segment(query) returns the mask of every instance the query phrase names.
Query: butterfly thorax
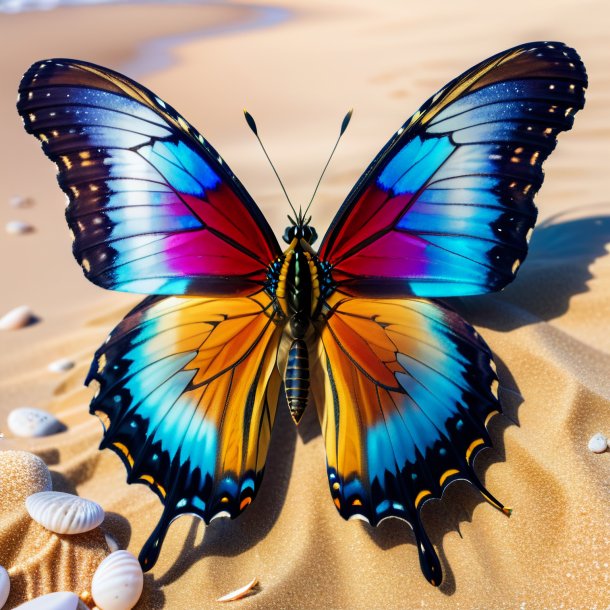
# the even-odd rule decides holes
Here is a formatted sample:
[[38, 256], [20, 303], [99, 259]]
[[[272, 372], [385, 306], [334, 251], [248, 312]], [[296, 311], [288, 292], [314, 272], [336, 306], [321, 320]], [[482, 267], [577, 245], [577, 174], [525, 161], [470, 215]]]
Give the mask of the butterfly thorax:
[[274, 299], [276, 309], [283, 319], [287, 320], [292, 341], [289, 349], [284, 377], [287, 402], [294, 421], [298, 423], [307, 405], [309, 390], [309, 360], [307, 346], [305, 339], [310, 323], [319, 316], [323, 297], [330, 283], [330, 278], [327, 269], [319, 260], [309, 241], [315, 235], [315, 231], [306, 226], [295, 226], [287, 228], [286, 235], [291, 238], [283, 255], [270, 266], [268, 274], [268, 291]]
[[295, 338], [304, 338], [311, 318], [317, 308], [320, 294], [318, 272], [316, 263], [308, 244], [302, 239], [294, 238], [285, 252], [279, 274], [279, 279], [275, 296], [282, 312], [289, 320], [292, 333]]

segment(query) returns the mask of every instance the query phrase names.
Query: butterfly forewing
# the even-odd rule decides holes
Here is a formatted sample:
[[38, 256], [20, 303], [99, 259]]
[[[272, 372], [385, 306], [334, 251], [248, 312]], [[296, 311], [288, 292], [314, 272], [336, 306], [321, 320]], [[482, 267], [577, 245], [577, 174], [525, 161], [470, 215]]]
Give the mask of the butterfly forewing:
[[393, 296], [450, 296], [482, 293], [501, 289], [513, 279], [527, 252], [528, 239], [537, 215], [533, 199], [543, 180], [542, 163], [555, 147], [557, 134], [571, 128], [574, 114], [583, 106], [587, 76], [577, 52], [561, 43], [538, 42], [522, 45], [490, 58], [458, 77], [435, 95], [398, 130], [363, 175], [342, 206], [320, 246], [320, 257], [332, 265], [334, 281], [338, 289], [350, 295]]
[[170, 106], [146, 88], [117, 72], [85, 62], [65, 59], [52, 59], [35, 63], [24, 76], [19, 89], [18, 108], [27, 130], [40, 140], [44, 151], [59, 169], [58, 181], [70, 200], [65, 214], [74, 238], [73, 250], [88, 279], [102, 287], [145, 294], [223, 296], [246, 295], [263, 288], [269, 263], [280, 254], [279, 245], [262, 213], [226, 164], [206, 140]]

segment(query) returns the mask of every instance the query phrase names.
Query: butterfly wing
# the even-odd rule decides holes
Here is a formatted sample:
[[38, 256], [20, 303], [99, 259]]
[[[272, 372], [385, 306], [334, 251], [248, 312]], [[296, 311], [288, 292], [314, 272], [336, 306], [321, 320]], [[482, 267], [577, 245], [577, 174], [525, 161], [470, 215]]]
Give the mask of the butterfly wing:
[[497, 395], [498, 382], [490, 350], [478, 334], [457, 314], [438, 303], [422, 299], [383, 300], [345, 297], [335, 294], [329, 299], [331, 308], [325, 323], [319, 326], [318, 361], [313, 368], [315, 396], [326, 446], [329, 483], [335, 505], [344, 518], [362, 518], [375, 525], [389, 516], [405, 520], [413, 527], [423, 573], [433, 585], [439, 585], [442, 578], [440, 562], [422, 525], [420, 514], [425, 501], [440, 496], [449, 483], [459, 478], [469, 480], [497, 508], [508, 511], [486, 491], [473, 470], [473, 460], [481, 449], [491, 444], [485, 427], [491, 416], [501, 410]]
[[211, 145], [169, 105], [143, 86], [114, 71], [81, 61], [54, 59], [35, 63], [22, 78], [17, 107], [27, 130], [41, 141], [45, 154], [59, 166], [58, 182], [70, 200], [65, 214], [74, 238], [73, 252], [89, 280], [103, 287], [137, 293], [224, 296], [251, 294], [266, 281], [266, 267], [281, 252], [275, 236], [254, 201]]
[[350, 295], [403, 296], [450, 296], [482, 293], [501, 289], [512, 280], [527, 251], [528, 237], [538, 215], [532, 199], [543, 181], [542, 163], [555, 147], [557, 133], [571, 128], [575, 112], [583, 107], [587, 77], [577, 52], [561, 43], [538, 42], [521, 45], [486, 60], [453, 81], [431, 98], [397, 131], [361, 177], [336, 216], [320, 247], [320, 258], [330, 263], [336, 288]]
[[97, 352], [86, 383], [97, 382], [100, 386], [89, 408], [104, 422], [105, 432], [100, 448], [111, 448], [121, 457], [128, 471], [128, 482], [145, 483], [156, 492], [165, 506], [163, 515], [140, 555], [141, 564], [147, 571], [155, 564], [167, 529], [172, 520], [184, 513], [195, 513], [207, 522], [218, 516], [236, 517], [254, 499], [262, 477], [281, 381], [276, 365], [276, 355], [282, 330], [269, 297], [262, 293], [253, 297], [238, 297], [227, 299], [187, 297], [149, 297], [127, 315]]

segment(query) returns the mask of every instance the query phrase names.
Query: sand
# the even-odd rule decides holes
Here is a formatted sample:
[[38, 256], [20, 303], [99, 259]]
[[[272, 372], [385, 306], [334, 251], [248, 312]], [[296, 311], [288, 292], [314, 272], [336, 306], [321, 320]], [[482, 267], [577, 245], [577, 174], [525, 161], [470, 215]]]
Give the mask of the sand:
[[[102, 527], [136, 555], [161, 511], [157, 498], [145, 486], [126, 486], [123, 466], [113, 452], [97, 450], [102, 427], [86, 410], [91, 393], [81, 385], [94, 350], [137, 298], [103, 291], [88, 283], [72, 258], [63, 215], [64, 197], [55, 184], [53, 168], [22, 129], [13, 104], [21, 73], [36, 59], [57, 55], [78, 57], [130, 72], [176, 107], [215, 144], [281, 235], [288, 210], [268, 165], [240, 115], [245, 105], [256, 118], [261, 134], [294, 201], [308, 200], [346, 110], [355, 107], [354, 118], [312, 209], [316, 228], [321, 234], [357, 177], [393, 131], [432, 93], [463, 70], [491, 54], [521, 42], [543, 38], [563, 40], [579, 50], [591, 78], [586, 107], [545, 166], [546, 182], [537, 200], [541, 215], [528, 258], [516, 282], [501, 294], [460, 300], [456, 306], [481, 332], [498, 358], [506, 414], [490, 424], [495, 447], [478, 458], [477, 468], [491, 492], [515, 510], [510, 520], [496, 511], [463, 482], [450, 487], [442, 501], [428, 503], [423, 515], [444, 566], [445, 579], [440, 589], [429, 586], [420, 573], [413, 535], [404, 524], [389, 521], [374, 530], [359, 522], [345, 523], [338, 515], [328, 493], [320, 428], [310, 408], [297, 432], [286, 410], [279, 410], [264, 483], [254, 504], [236, 521], [218, 520], [208, 527], [186, 516], [173, 524], [156, 568], [146, 578], [140, 608], [217, 608], [215, 599], [257, 577], [261, 582], [254, 595], [238, 603], [245, 608], [608, 608], [610, 603], [608, 517], [610, 454], [594, 455], [587, 450], [587, 440], [598, 430], [610, 435], [610, 256], [610, 174], [607, 167], [610, 136], [609, 11], [603, 2], [532, 1], [436, 3], [299, 0], [262, 9], [256, 4], [85, 7], [0, 17], [0, 34], [5, 51], [1, 64], [0, 227], [13, 218], [33, 223], [35, 233], [0, 236], [0, 312], [28, 303], [41, 320], [30, 328], [0, 334], [0, 449], [28, 450], [42, 457], [51, 470], [54, 488], [100, 501], [109, 515]], [[31, 440], [12, 438], [4, 423], [11, 408], [28, 405], [49, 409], [68, 427], [62, 434]], [[0, 563], [16, 572], [22, 570], [27, 552], [10, 533], [10, 519], [0, 513]], [[76, 360], [76, 368], [61, 374], [48, 372], [47, 364], [63, 356]], [[17, 211], [7, 204], [14, 193], [34, 197], [36, 206]], [[41, 588], [50, 586], [54, 562], [47, 562]], [[7, 609], [23, 599], [11, 597]]]

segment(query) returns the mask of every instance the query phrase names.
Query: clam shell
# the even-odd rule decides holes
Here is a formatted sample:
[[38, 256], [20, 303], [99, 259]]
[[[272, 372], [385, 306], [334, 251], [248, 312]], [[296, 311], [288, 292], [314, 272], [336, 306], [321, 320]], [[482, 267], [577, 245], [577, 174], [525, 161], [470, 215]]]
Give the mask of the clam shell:
[[34, 231], [34, 227], [30, 224], [26, 222], [18, 220], [14, 220], [6, 223], [5, 227], [5, 231], [10, 234], [18, 235], [21, 234], [26, 234]]
[[240, 599], [248, 595], [258, 584], [258, 580], [256, 577], [247, 584], [240, 588], [225, 595], [224, 595], [216, 600], [218, 602], [226, 602], [235, 601]]
[[75, 364], [74, 361], [67, 358], [63, 358], [52, 362], [48, 365], [48, 371], [59, 373], [67, 371], [73, 368]]
[[36, 321], [36, 317], [30, 308], [26, 304], [15, 308], [6, 313], [5, 315], [0, 318], [0, 330], [16, 330], [27, 326]]
[[31, 600], [15, 608], [15, 610], [76, 610], [78, 606], [79, 600], [78, 596], [70, 592], [54, 592]]
[[592, 452], [597, 453], [601, 453], [605, 452], [608, 447], [608, 439], [601, 433], [597, 433], [592, 436], [588, 443], [588, 449]]
[[21, 407], [11, 411], [7, 419], [7, 423], [9, 428], [14, 435], [21, 437], [40, 437], [50, 435], [58, 432], [64, 429], [63, 424], [51, 414], [43, 410], [30, 407]]
[[143, 587], [143, 572], [137, 559], [129, 551], [120, 550], [112, 553], [101, 562], [92, 579], [91, 593], [96, 605], [102, 610], [129, 610], [135, 606], [141, 595]]
[[10, 590], [10, 582], [8, 574], [4, 567], [0, 566], [0, 609], [3, 607], [7, 600]]
[[52, 491], [35, 493], [26, 499], [26, 507], [31, 517], [50, 531], [60, 534], [78, 534], [89, 531], [99, 526], [104, 519], [105, 514], [101, 506], [95, 502], [70, 494]]

